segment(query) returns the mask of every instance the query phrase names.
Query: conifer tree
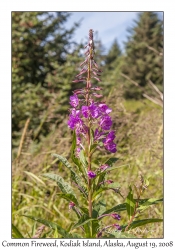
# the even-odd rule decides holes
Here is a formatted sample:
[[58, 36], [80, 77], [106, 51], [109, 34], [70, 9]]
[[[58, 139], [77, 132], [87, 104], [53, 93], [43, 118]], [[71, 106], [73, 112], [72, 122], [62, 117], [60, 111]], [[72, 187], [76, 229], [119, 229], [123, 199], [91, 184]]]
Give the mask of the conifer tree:
[[[127, 75], [130, 79], [136, 82], [141, 86], [147, 86], [150, 79], [154, 84], [156, 84], [161, 90], [163, 81], [163, 59], [162, 55], [163, 45], [163, 34], [162, 21], [159, 19], [157, 14], [153, 12], [144, 12], [139, 14], [138, 18], [135, 22], [135, 26], [129, 30], [130, 35], [126, 44], [126, 52], [125, 63], [122, 69], [123, 73]], [[127, 92], [127, 96], [129, 97], [137, 96], [140, 91], [134, 87], [135, 88], [130, 88]]]
[[[33, 138], [37, 138], [40, 134], [45, 135], [50, 131], [49, 117], [54, 117], [54, 124], [61, 122], [60, 114], [64, 112], [63, 102], [68, 104], [68, 98], [71, 88], [71, 80], [75, 74], [75, 70], [74, 70], [77, 59], [75, 61], [76, 46], [72, 39], [75, 30], [78, 24], [74, 24], [69, 30], [65, 28], [65, 24], [71, 13], [63, 12], [12, 12], [12, 127], [13, 145], [18, 145], [20, 136], [25, 123], [28, 118], [30, 119], [29, 129], [33, 131]], [[57, 105], [53, 106], [54, 100]], [[72, 52], [70, 54], [70, 48]]]
[[17, 83], [22, 84], [29, 83], [36, 84], [41, 83], [45, 88], [48, 84], [44, 81], [48, 72], [54, 72], [54, 67], [51, 62], [56, 62], [60, 65], [64, 64], [66, 60], [66, 55], [71, 45], [70, 41], [75, 30], [75, 26], [68, 30], [64, 29], [64, 24], [67, 20], [70, 14], [65, 12], [12, 12], [12, 47], [13, 79], [13, 83]]
[[121, 57], [121, 51], [117, 41], [117, 39], [115, 39], [106, 57], [105, 62], [106, 65], [109, 70], [113, 69], [112, 64], [120, 55]]

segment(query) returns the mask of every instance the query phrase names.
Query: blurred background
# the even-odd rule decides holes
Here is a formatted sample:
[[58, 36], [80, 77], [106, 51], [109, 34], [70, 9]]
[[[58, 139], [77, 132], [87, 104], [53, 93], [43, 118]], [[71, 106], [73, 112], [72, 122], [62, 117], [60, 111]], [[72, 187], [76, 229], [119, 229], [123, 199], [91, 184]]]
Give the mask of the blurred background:
[[[118, 173], [117, 177], [122, 184], [121, 189], [124, 195], [128, 193], [128, 183], [137, 181], [138, 173], [141, 173], [150, 179], [150, 186], [145, 197], [161, 198], [163, 194], [163, 164], [162, 160], [163, 150], [163, 35], [163, 12], [12, 12], [12, 161], [12, 219], [14, 224], [19, 227], [27, 238], [33, 235], [35, 225], [26, 218], [20, 216], [20, 213], [41, 216], [47, 219], [55, 220], [68, 226], [73, 218], [71, 214], [62, 213], [67, 210], [67, 203], [56, 198], [57, 187], [50, 184], [46, 186], [39, 174], [52, 171], [61, 173], [63, 177], [69, 178], [63, 167], [51, 157], [51, 153], [57, 153], [69, 158], [69, 151], [71, 143], [71, 132], [67, 126], [69, 103], [69, 97], [74, 89], [82, 87], [78, 84], [72, 83], [79, 69], [79, 65], [84, 59], [84, 48], [88, 39], [88, 32], [91, 27], [94, 31], [96, 59], [103, 72], [100, 85], [103, 89], [104, 99], [113, 110], [112, 114], [114, 122], [113, 127], [116, 132], [118, 151], [116, 155], [122, 162], [130, 164], [131, 168], [125, 172]], [[162, 225], [155, 224], [145, 233], [137, 233], [137, 237], [161, 238], [163, 233]], [[162, 217], [163, 208], [160, 204], [147, 211], [147, 217]], [[120, 202], [120, 197], [109, 198], [109, 205]]]

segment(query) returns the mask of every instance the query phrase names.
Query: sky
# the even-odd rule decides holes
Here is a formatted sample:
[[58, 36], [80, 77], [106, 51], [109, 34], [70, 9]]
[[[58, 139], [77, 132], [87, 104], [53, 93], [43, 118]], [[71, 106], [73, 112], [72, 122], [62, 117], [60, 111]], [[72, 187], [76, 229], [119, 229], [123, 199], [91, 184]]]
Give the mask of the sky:
[[[79, 43], [79, 42], [83, 42], [87, 41], [88, 33], [89, 29], [91, 28], [95, 31], [93, 32], [98, 32], [98, 37], [101, 41], [105, 48], [107, 52], [116, 38], [122, 51], [124, 51], [124, 44], [123, 42], [127, 40], [127, 34], [128, 34], [127, 30], [128, 28], [133, 26], [133, 20], [137, 19], [138, 13], [141, 13], [139, 12], [71, 12], [71, 15], [68, 20], [65, 27], [70, 28], [74, 22], [78, 22], [82, 19], [81, 25], [77, 30], [75, 33], [74, 39]], [[158, 14], [160, 19], [163, 19], [163, 12], [159, 12]]]

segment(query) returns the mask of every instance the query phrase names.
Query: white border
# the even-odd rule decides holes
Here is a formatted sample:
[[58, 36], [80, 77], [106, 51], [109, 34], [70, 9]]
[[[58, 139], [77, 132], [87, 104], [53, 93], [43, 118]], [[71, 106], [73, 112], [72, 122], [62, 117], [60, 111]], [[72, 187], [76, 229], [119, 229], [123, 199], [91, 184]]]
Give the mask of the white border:
[[[0, 160], [1, 164], [0, 183], [0, 220], [1, 224], [0, 231], [0, 242], [5, 239], [11, 242], [11, 168], [11, 11], [52, 11], [50, 10], [59, 11], [131, 11], [164, 11], [164, 17], [165, 23], [164, 27], [165, 35], [165, 54], [164, 58], [165, 68], [165, 76], [164, 80], [165, 94], [164, 117], [164, 124], [165, 126], [164, 137], [165, 180], [164, 178], [165, 192], [165, 207], [164, 240], [147, 240], [150, 242], [174, 240], [174, 225], [175, 219], [174, 206], [175, 176], [175, 161], [174, 157], [175, 153], [175, 117], [174, 113], [175, 89], [175, 78], [174, 74], [175, 68], [175, 57], [174, 53], [175, 39], [175, 32], [174, 25], [175, 21], [174, 6], [173, 1], [162, 1], [158, 0], [136, 1], [114, 1], [110, 0], [106, 1], [77, 1], [73, 0], [61, 2], [62, 1], [37, 1], [32, 0], [28, 1], [13, 0], [1, 1], [0, 6], [1, 11], [0, 20], [1, 29], [0, 48], [0, 58], [1, 62], [0, 67], [0, 87], [0, 112], [1, 116], [0, 129]], [[137, 240], [137, 242], [142, 242], [142, 240]]]

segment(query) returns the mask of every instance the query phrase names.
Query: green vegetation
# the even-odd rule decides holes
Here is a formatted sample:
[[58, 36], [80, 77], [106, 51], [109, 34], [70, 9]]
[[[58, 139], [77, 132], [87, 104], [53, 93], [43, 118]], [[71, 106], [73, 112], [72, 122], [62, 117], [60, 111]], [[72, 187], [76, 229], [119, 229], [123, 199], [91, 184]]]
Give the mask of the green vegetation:
[[[75, 29], [78, 29], [78, 24], [73, 25], [70, 30], [65, 30], [64, 25], [69, 17], [68, 13], [61, 12], [57, 13], [41, 12], [12, 12], [12, 136], [13, 154], [12, 177], [12, 219], [13, 227], [12, 238], [31, 238], [38, 235], [43, 238], [59, 238], [66, 233], [58, 228], [55, 223], [68, 230], [75, 224], [75, 213], [68, 209], [69, 202], [59, 197], [60, 189], [55, 183], [46, 178], [46, 174], [51, 172], [61, 175], [68, 183], [72, 182], [70, 172], [59, 159], [52, 156], [52, 154], [59, 154], [71, 161], [70, 149], [72, 142], [72, 133], [67, 126], [69, 99], [72, 90], [82, 86], [71, 82], [76, 75], [83, 55], [79, 52], [83, 45], [73, 43]], [[115, 165], [116, 167], [128, 163], [128, 167], [109, 173], [109, 179], [115, 175], [115, 181], [121, 183], [121, 194], [126, 198], [129, 191], [129, 184], [138, 186], [140, 174], [150, 182], [141, 199], [154, 198], [160, 200], [163, 196], [163, 137], [162, 98], [163, 66], [162, 57], [163, 37], [161, 23], [156, 14], [151, 12], [145, 12], [140, 15], [135, 25], [131, 30], [126, 47], [126, 52], [122, 55], [116, 39], [106, 56], [100, 57], [101, 45], [100, 40], [95, 44], [99, 61], [102, 57], [104, 62], [103, 68], [102, 83], [100, 83], [104, 90], [106, 102], [112, 109], [113, 128], [116, 132], [118, 151], [112, 156], [119, 158]], [[137, 238], [163, 238], [163, 226], [161, 222], [151, 223], [138, 228], [134, 228], [129, 232]], [[163, 218], [163, 203], [152, 200], [151, 206], [143, 206], [144, 218], [142, 212], [138, 215], [140, 220], [146, 218]], [[110, 192], [103, 192], [103, 197], [108, 200], [107, 210], [124, 202], [122, 197]], [[28, 215], [44, 219], [54, 224], [41, 228], [41, 223], [28, 219]], [[107, 160], [110, 156], [105, 152], [96, 154], [97, 159]], [[121, 210], [122, 221], [127, 224], [127, 219]], [[113, 223], [112, 218], [105, 218], [109, 223]], [[76, 195], [80, 196], [75, 186]], [[135, 200], [137, 195], [133, 189]], [[139, 86], [134, 85], [132, 81], [136, 82]]]

